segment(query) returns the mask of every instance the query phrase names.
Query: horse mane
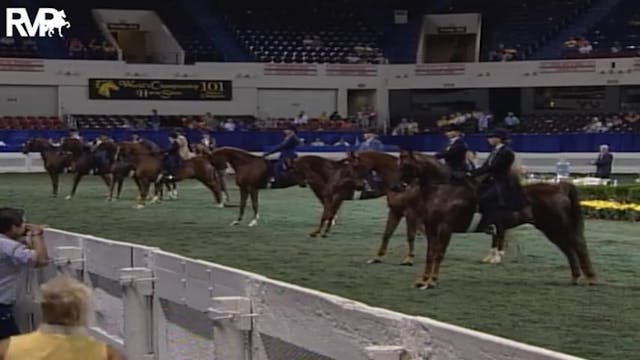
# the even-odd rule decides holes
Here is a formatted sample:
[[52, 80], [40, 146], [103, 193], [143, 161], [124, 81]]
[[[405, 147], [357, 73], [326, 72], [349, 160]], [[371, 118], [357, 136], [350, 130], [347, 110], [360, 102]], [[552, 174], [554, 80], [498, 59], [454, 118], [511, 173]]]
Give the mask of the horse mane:
[[415, 161], [418, 166], [420, 173], [420, 178], [427, 180], [432, 183], [439, 183], [448, 182], [450, 175], [450, 170], [437, 159], [434, 156], [425, 154], [418, 152], [412, 152], [411, 156]]
[[[328, 182], [332, 176], [342, 168], [344, 167], [342, 160], [333, 160], [325, 158], [320, 156], [314, 155], [307, 155], [296, 158], [294, 161], [294, 167], [296, 163], [303, 166], [302, 170], [309, 169], [315, 174], [321, 177], [324, 182]], [[320, 164], [320, 166], [312, 166], [315, 165]]]
[[236, 147], [224, 146], [216, 149], [210, 154], [211, 158], [222, 157], [229, 163], [233, 166], [239, 166], [259, 159], [262, 160], [262, 158], [258, 156], [254, 155], [247, 151]]

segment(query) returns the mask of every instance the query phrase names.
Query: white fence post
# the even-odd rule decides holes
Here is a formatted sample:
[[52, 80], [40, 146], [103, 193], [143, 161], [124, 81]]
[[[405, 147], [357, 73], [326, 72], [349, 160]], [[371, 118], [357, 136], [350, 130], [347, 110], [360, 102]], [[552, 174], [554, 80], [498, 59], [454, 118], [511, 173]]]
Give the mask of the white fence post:
[[70, 275], [76, 277], [75, 271], [82, 271], [84, 267], [84, 256], [82, 247], [72, 246], [57, 246], [55, 249], [55, 256], [53, 260], [54, 264], [57, 268], [57, 271], [66, 275]]
[[147, 268], [122, 268], [120, 271], [120, 282], [123, 288], [124, 322], [125, 350], [126, 354], [129, 359], [146, 359], [150, 360], [154, 359], [152, 335], [153, 334], [152, 323], [152, 318], [151, 297], [153, 294], [153, 289], [154, 279], [152, 270]]
[[209, 310], [209, 316], [214, 322], [214, 335], [213, 333], [215, 359], [234, 360], [245, 360], [250, 359], [250, 354], [252, 350], [248, 345], [249, 333], [253, 327], [251, 308], [251, 302], [249, 298], [237, 296], [231, 296], [227, 297], [216, 297], [212, 298], [212, 306]]

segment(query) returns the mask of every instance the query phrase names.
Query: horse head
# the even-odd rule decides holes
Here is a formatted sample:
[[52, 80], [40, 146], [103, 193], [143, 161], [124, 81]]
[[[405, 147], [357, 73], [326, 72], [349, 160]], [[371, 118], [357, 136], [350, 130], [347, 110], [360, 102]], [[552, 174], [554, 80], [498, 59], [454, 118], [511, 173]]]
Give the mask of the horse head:
[[419, 180], [422, 183], [447, 183], [450, 177], [450, 171], [434, 157], [410, 150], [404, 150], [400, 152], [398, 163], [400, 174], [400, 181], [405, 184], [408, 184], [415, 180]]
[[26, 155], [31, 152], [40, 152], [44, 151], [53, 147], [49, 141], [43, 138], [30, 138], [22, 145], [21, 152]]

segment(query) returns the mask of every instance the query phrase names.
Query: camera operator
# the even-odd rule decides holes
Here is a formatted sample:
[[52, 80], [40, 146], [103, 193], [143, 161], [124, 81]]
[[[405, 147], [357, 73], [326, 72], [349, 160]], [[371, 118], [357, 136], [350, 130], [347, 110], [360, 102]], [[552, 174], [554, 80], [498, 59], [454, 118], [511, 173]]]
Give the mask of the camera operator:
[[27, 223], [24, 210], [4, 207], [0, 209], [0, 340], [19, 334], [13, 313], [19, 287], [18, 281], [22, 270], [27, 267], [42, 267], [47, 265], [48, 257], [43, 238], [43, 230], [45, 226]]

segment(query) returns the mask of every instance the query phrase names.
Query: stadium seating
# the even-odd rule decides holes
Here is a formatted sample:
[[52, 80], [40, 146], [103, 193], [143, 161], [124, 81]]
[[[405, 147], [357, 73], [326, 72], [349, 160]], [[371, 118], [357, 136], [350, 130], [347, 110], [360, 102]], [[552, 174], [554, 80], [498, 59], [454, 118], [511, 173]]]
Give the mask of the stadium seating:
[[254, 56], [256, 61], [263, 62], [290, 63], [381, 63], [385, 61], [378, 43], [381, 34], [377, 33], [368, 27], [361, 16], [347, 3], [325, 2], [305, 2], [285, 1], [277, 7], [268, 2], [240, 2], [226, 2], [220, 6], [224, 9], [226, 23], [235, 33], [237, 38]]
[[65, 128], [63, 122], [57, 117], [47, 117], [41, 116], [37, 117], [31, 116], [5, 116], [0, 118], [0, 130], [34, 130], [57, 129]]
[[587, 54], [581, 54], [575, 49], [566, 49], [563, 55], [567, 58], [591, 58], [614, 57], [631, 57], [638, 56], [640, 48], [640, 9], [636, 0], [622, 0], [599, 22], [593, 25], [589, 31], [584, 36], [591, 44], [594, 50]]
[[590, 6], [591, 0], [552, 0], [548, 1], [526, 0], [500, 0], [488, 1], [466, 0], [452, 0], [448, 12], [453, 13], [476, 12], [483, 13], [483, 24], [482, 59], [491, 60], [491, 53], [499, 48], [500, 43], [508, 49], [514, 49], [518, 52], [513, 60], [521, 60], [526, 59], [539, 47], [552, 39], [558, 32], [586, 10]]

